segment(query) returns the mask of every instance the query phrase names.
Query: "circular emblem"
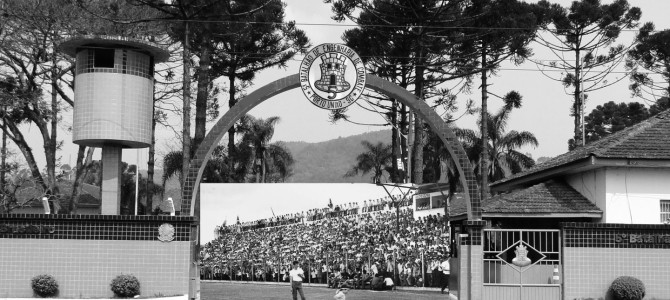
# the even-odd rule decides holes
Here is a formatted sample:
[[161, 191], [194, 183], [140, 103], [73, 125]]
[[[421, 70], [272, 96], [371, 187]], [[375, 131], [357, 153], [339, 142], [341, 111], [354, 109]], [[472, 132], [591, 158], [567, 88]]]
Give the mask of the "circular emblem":
[[159, 235], [158, 234], [158, 239], [163, 242], [170, 242], [174, 240], [174, 235], [175, 231], [174, 226], [168, 223], [163, 223], [165, 224], [160, 225], [158, 229]]
[[366, 71], [362, 60], [354, 50], [344, 45], [338, 44], [322, 44], [315, 47], [305, 55], [300, 66], [299, 73], [302, 91], [311, 103], [323, 109], [334, 110], [342, 109], [351, 105], [361, 96], [365, 87]]

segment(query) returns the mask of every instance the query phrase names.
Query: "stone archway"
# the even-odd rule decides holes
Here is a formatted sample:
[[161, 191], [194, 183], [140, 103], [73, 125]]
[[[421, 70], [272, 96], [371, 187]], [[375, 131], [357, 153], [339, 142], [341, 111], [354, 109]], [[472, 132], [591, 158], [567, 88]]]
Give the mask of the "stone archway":
[[[366, 87], [395, 99], [408, 106], [416, 114], [429, 125], [432, 130], [438, 134], [454, 161], [460, 175], [460, 181], [462, 185], [468, 192], [464, 194], [466, 201], [468, 220], [476, 221], [481, 219], [480, 195], [476, 179], [473, 172], [467, 155], [450, 128], [432, 108], [405, 89], [379, 77], [367, 73], [366, 78]], [[230, 127], [249, 111], [259, 104], [276, 95], [289, 90], [300, 87], [299, 75], [295, 74], [282, 78], [264, 86], [246, 96], [221, 117], [209, 132], [196, 151], [192, 160], [184, 182], [182, 194], [181, 209], [182, 213], [188, 212], [190, 216], [194, 214], [199, 185], [206, 163], [213, 151]]]

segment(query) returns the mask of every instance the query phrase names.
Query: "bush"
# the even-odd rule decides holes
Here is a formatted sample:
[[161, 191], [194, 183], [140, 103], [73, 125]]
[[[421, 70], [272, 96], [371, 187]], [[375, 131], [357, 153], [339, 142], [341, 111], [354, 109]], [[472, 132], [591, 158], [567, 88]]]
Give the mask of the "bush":
[[35, 293], [36, 294], [42, 297], [49, 297], [57, 295], [58, 291], [58, 284], [55, 279], [50, 275], [45, 274], [41, 275], [38, 275], [32, 278], [31, 283], [32, 288]]
[[609, 288], [608, 293], [608, 299], [615, 300], [640, 300], [644, 298], [645, 294], [645, 288], [643, 283], [638, 279], [634, 277], [628, 276], [621, 276], [614, 280]]
[[139, 281], [135, 276], [131, 275], [119, 275], [111, 281], [111, 289], [117, 297], [133, 297], [140, 294], [140, 285]]

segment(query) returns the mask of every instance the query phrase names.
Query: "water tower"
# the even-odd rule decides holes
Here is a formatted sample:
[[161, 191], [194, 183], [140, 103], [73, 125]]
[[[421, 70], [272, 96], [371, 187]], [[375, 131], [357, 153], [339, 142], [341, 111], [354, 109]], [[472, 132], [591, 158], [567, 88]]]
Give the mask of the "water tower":
[[148, 42], [120, 37], [104, 36], [86, 36], [69, 39], [60, 45], [62, 51], [76, 59], [74, 101], [73, 142], [80, 145], [102, 148], [102, 190], [101, 215], [119, 215], [121, 195], [120, 190], [122, 148], [145, 148], [150, 146], [153, 112], [154, 72], [154, 64], [168, 59], [169, 53], [165, 50]]

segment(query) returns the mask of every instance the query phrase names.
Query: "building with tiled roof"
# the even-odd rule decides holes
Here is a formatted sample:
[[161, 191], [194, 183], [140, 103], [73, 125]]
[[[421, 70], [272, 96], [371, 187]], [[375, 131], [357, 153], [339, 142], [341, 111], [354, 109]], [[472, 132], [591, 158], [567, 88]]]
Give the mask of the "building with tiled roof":
[[[574, 150], [558, 156], [530, 169], [491, 184], [491, 192], [499, 194], [482, 202], [484, 214], [495, 212], [501, 214], [509, 213], [513, 207], [531, 209], [527, 213], [540, 213], [538, 204], [543, 203], [550, 206], [556, 215], [567, 206], [554, 207], [559, 203], [567, 203], [581, 196], [580, 201], [587, 200], [603, 213], [598, 222], [610, 223], [661, 224], [670, 218], [670, 110], [666, 110], [640, 123]], [[561, 192], [556, 190], [557, 185], [563, 185]], [[553, 194], [547, 187], [554, 189]]]
[[[670, 109], [640, 123], [537, 165], [527, 170], [491, 184], [492, 197], [482, 200], [482, 218], [493, 222], [500, 221], [509, 226], [523, 228], [534, 227], [545, 228], [558, 226], [559, 222], [589, 222], [655, 224], [664, 223], [670, 216]], [[422, 186], [414, 197], [415, 216], [445, 214], [443, 199], [448, 198], [446, 184], [432, 184]], [[449, 202], [449, 218], [453, 221], [465, 220], [467, 215], [465, 200], [458, 191]]]

